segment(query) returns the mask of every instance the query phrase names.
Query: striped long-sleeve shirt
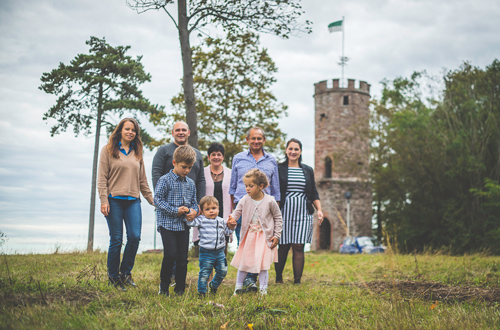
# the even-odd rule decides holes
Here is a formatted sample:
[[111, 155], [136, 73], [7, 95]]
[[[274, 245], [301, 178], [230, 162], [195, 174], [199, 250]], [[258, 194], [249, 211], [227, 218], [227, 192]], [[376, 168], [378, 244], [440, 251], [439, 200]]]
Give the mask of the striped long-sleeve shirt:
[[205, 215], [200, 215], [192, 221], [186, 221], [187, 225], [193, 227], [199, 227], [199, 246], [211, 250], [217, 250], [225, 247], [226, 241], [225, 236], [231, 236], [234, 230], [227, 228], [227, 221], [218, 216], [214, 219], [210, 219], [204, 216]]

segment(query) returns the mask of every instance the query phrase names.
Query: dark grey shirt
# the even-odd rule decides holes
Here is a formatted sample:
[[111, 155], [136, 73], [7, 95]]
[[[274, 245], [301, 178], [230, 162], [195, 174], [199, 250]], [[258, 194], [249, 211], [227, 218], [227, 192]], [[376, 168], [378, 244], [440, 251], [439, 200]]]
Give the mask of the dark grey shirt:
[[[156, 188], [156, 185], [160, 177], [168, 173], [173, 167], [172, 161], [174, 152], [178, 146], [174, 143], [169, 143], [171, 144], [164, 145], [159, 148], [153, 159], [152, 168], [152, 179], [153, 187]], [[197, 154], [196, 160], [188, 176], [190, 178], [195, 182], [197, 192], [197, 201], [199, 202], [206, 192], [206, 183], [204, 173], [204, 167], [202, 155], [199, 150], [193, 148]]]

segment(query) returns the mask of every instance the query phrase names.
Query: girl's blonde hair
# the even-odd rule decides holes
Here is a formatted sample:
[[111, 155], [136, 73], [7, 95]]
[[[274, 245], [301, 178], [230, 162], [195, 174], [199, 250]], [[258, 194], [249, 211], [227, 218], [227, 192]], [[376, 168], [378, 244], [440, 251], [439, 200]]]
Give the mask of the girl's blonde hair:
[[266, 188], [269, 184], [269, 182], [267, 176], [263, 172], [258, 169], [250, 169], [244, 176], [245, 177], [243, 178], [252, 179], [253, 182], [259, 186], [264, 183], [264, 188]]

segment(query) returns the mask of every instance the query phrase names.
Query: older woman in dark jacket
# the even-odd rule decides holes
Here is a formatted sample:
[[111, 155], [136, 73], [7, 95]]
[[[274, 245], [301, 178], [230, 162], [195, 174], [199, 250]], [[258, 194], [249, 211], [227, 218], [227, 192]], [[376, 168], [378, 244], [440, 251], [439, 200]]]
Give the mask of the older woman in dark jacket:
[[318, 193], [315, 186], [314, 171], [311, 167], [301, 163], [302, 143], [296, 139], [291, 139], [286, 143], [285, 161], [278, 165], [281, 197], [281, 201], [280, 205], [283, 218], [283, 229], [279, 244], [278, 255], [278, 263], [275, 264], [276, 274], [276, 283], [283, 283], [282, 273], [286, 263], [288, 252], [292, 247], [293, 255], [293, 262], [294, 284], [300, 284], [301, 279], [304, 266], [304, 247], [306, 243], [310, 243], [312, 238], [312, 221], [315, 208], [318, 213], [318, 221], [320, 225], [323, 220], [323, 215]]

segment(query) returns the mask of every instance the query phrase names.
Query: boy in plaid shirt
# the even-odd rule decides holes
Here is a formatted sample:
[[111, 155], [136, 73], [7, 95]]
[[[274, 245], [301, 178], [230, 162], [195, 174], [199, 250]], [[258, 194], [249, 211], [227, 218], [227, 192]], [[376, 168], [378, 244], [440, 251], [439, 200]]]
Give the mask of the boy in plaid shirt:
[[177, 148], [173, 155], [173, 164], [174, 168], [168, 173], [162, 176], [157, 183], [155, 190], [154, 203], [157, 215], [157, 231], [160, 232], [162, 238], [164, 255], [162, 263], [160, 277], [161, 279], [159, 291], [159, 295], [169, 296], [170, 279], [172, 274], [174, 262], [176, 263], [175, 277], [176, 279], [176, 285], [174, 290], [177, 295], [182, 295], [185, 290], [185, 284], [187, 268], [189, 237], [189, 228], [184, 221], [191, 221], [198, 215], [198, 207], [196, 197], [196, 187], [194, 181], [187, 176], [191, 169], [196, 159], [196, 153], [190, 146], [184, 145]]

